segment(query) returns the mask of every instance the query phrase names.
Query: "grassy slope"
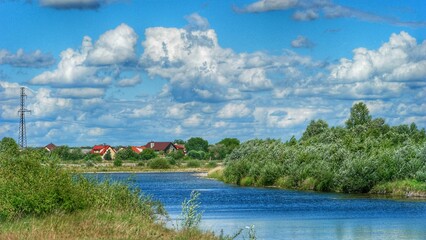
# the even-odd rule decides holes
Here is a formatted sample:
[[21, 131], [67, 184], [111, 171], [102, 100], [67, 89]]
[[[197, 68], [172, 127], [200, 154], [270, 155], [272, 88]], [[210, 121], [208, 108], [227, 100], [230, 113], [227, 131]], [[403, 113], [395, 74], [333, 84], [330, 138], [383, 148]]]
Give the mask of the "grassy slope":
[[3, 223], [0, 227], [0, 239], [208, 239], [218, 239], [213, 234], [205, 233], [198, 230], [186, 231], [176, 231], [165, 228], [163, 224], [155, 223], [151, 220], [141, 215], [135, 214], [130, 211], [100, 211], [91, 209], [80, 211], [69, 214], [53, 214], [42, 218], [30, 217], [15, 221]]

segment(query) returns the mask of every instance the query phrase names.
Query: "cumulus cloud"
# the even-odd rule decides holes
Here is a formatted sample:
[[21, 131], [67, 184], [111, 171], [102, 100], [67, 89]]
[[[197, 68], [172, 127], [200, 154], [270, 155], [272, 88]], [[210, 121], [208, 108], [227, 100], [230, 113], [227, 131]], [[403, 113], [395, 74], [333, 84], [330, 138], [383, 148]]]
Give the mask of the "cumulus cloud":
[[138, 36], [131, 27], [123, 23], [114, 29], [106, 32], [100, 36], [99, 40], [97, 40], [94, 46], [89, 51], [86, 59], [86, 63], [93, 65], [105, 65], [122, 64], [136, 60], [135, 49]]
[[298, 21], [311, 21], [319, 18], [320, 17], [318, 12], [312, 9], [309, 9], [305, 10], [300, 10], [296, 11], [293, 15], [293, 19], [297, 20]]
[[197, 13], [193, 13], [193, 14], [186, 16], [185, 19], [187, 20], [188, 24], [186, 28], [190, 30], [207, 30], [209, 27], [209, 23], [207, 19], [201, 16]]
[[0, 65], [4, 64], [9, 65], [13, 67], [32, 68], [42, 68], [52, 66], [55, 62], [55, 60], [51, 54], [45, 54], [38, 50], [31, 53], [25, 53], [23, 49], [19, 49], [16, 53], [11, 53], [4, 49], [0, 49]]
[[45, 88], [41, 88], [34, 94], [32, 102], [26, 107], [32, 111], [32, 115], [36, 117], [44, 117], [49, 116], [53, 114], [57, 114], [59, 110], [64, 110], [69, 109], [73, 106], [71, 100], [66, 98], [54, 97], [51, 90]]
[[76, 50], [69, 48], [61, 53], [61, 59], [56, 69], [52, 71], [46, 71], [33, 78], [30, 83], [38, 85], [48, 85], [56, 87], [67, 86], [105, 86], [111, 84], [113, 77], [107, 72], [112, 70], [118, 65], [127, 63], [131, 61], [135, 58], [135, 46], [137, 37], [133, 30], [125, 24], [121, 24], [116, 28], [107, 32], [100, 36], [99, 40], [93, 46], [91, 37], [85, 36], [83, 39], [82, 44], [80, 49]]
[[238, 118], [245, 117], [251, 114], [251, 110], [243, 103], [228, 103], [219, 111], [218, 112], [218, 117], [221, 118]]
[[17, 83], [8, 82], [4, 81], [0, 81], [0, 100], [15, 98], [20, 95], [20, 88], [21, 86]]
[[147, 117], [154, 115], [156, 111], [153, 105], [150, 104], [142, 108], [138, 108], [130, 110], [130, 114], [125, 114], [132, 118], [136, 118]]
[[310, 58], [287, 52], [281, 56], [272, 56], [261, 52], [251, 53], [237, 53], [230, 49], [222, 48], [218, 43], [218, 38], [214, 29], [191, 31], [187, 29], [157, 27], [145, 29], [145, 40], [142, 44], [144, 48], [140, 61], [141, 65], [145, 67], [150, 76], [159, 76], [169, 80], [170, 84], [167, 88], [167, 93], [171, 94], [177, 101], [183, 102], [196, 100], [207, 102], [246, 99], [250, 97], [250, 92], [268, 90], [273, 88], [273, 80], [270, 76], [284, 72], [290, 76], [290, 69], [305, 68], [313, 64]]
[[426, 41], [418, 45], [415, 39], [406, 32], [402, 32], [398, 34], [392, 34], [388, 42], [384, 43], [378, 50], [370, 50], [363, 48], [358, 48], [352, 51], [354, 54], [353, 59], [342, 58], [338, 64], [332, 67], [331, 72], [331, 79], [345, 81], [349, 82], [354, 81], [365, 81], [378, 78], [384, 81], [406, 82], [409, 81], [422, 81], [426, 76]]
[[311, 48], [315, 47], [315, 45], [312, 41], [307, 38], [303, 36], [299, 35], [298, 37], [291, 42], [291, 46], [294, 48]]
[[43, 7], [47, 7], [61, 10], [74, 9], [84, 10], [89, 9], [93, 10], [96, 9], [100, 8], [100, 7], [109, 3], [114, 2], [114, 0], [39, 0], [39, 4]]
[[140, 75], [139, 74], [129, 78], [120, 79], [117, 83], [117, 86], [122, 87], [132, 87], [142, 82]]

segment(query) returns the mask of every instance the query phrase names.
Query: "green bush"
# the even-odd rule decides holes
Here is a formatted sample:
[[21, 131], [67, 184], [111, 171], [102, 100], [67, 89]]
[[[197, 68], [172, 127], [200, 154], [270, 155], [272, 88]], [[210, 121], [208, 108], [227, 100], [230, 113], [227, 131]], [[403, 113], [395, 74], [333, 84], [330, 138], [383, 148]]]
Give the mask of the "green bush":
[[[0, 221], [23, 218], [27, 216], [42, 216], [53, 213], [62, 212], [73, 212], [77, 210], [91, 208], [108, 211], [124, 209], [154, 217], [154, 213], [163, 209], [156, 202], [152, 202], [149, 198], [142, 196], [138, 190], [132, 190], [124, 184], [114, 183], [107, 181], [99, 182], [94, 179], [89, 179], [80, 175], [72, 174], [46, 158], [42, 159], [36, 151], [30, 151], [26, 150], [19, 153], [7, 154], [6, 158], [0, 156]], [[2, 149], [1, 142], [0, 149]]]
[[166, 158], [156, 158], [154, 159], [153, 159], [148, 162], [148, 166], [153, 169], [166, 169], [170, 168], [170, 166]]
[[187, 163], [187, 167], [193, 168], [197, 168], [201, 166], [201, 162], [198, 160], [189, 160]]
[[115, 161], [114, 159], [113, 165], [117, 167], [118, 167], [122, 166], [123, 162], [121, 161], [123, 160], [117, 159]]

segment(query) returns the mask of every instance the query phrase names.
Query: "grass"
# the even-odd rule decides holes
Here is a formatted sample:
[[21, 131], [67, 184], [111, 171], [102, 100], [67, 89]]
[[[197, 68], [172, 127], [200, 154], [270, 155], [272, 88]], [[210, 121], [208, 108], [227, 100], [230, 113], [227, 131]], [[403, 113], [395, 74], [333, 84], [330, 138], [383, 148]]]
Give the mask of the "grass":
[[422, 182], [414, 180], [398, 180], [400, 181], [389, 182], [381, 184], [374, 186], [370, 193], [375, 194], [384, 194], [393, 196], [416, 197], [420, 197], [425, 198], [426, 196], [426, 182]]
[[41, 218], [35, 217], [28, 217], [17, 221], [9, 222], [0, 225], [0, 239], [178, 239], [219, 239], [211, 233], [204, 233], [197, 229], [193, 229], [186, 231], [177, 231], [166, 228], [164, 224], [156, 223], [142, 215], [134, 213], [128, 210], [123, 211], [102, 211], [92, 209], [74, 212], [70, 214], [58, 213]]

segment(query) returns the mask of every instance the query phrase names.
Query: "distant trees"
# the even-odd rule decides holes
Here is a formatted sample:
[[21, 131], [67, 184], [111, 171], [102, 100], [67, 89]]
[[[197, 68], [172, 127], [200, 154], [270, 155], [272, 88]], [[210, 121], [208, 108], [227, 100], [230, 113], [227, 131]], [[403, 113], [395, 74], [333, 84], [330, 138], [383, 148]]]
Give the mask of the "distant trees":
[[344, 123], [346, 123], [346, 127], [350, 129], [356, 126], [363, 125], [370, 123], [372, 118], [369, 112], [368, 108], [365, 103], [361, 102], [357, 103], [352, 106], [349, 119]]
[[188, 152], [193, 150], [196, 151], [200, 151], [207, 152], [208, 150], [208, 145], [209, 147], [208, 141], [200, 137], [192, 137], [194, 138], [190, 138], [186, 143], [185, 146]]
[[143, 160], [147, 160], [155, 158], [157, 155], [153, 149], [147, 148], [148, 149], [144, 149], [139, 155], [139, 159]]

